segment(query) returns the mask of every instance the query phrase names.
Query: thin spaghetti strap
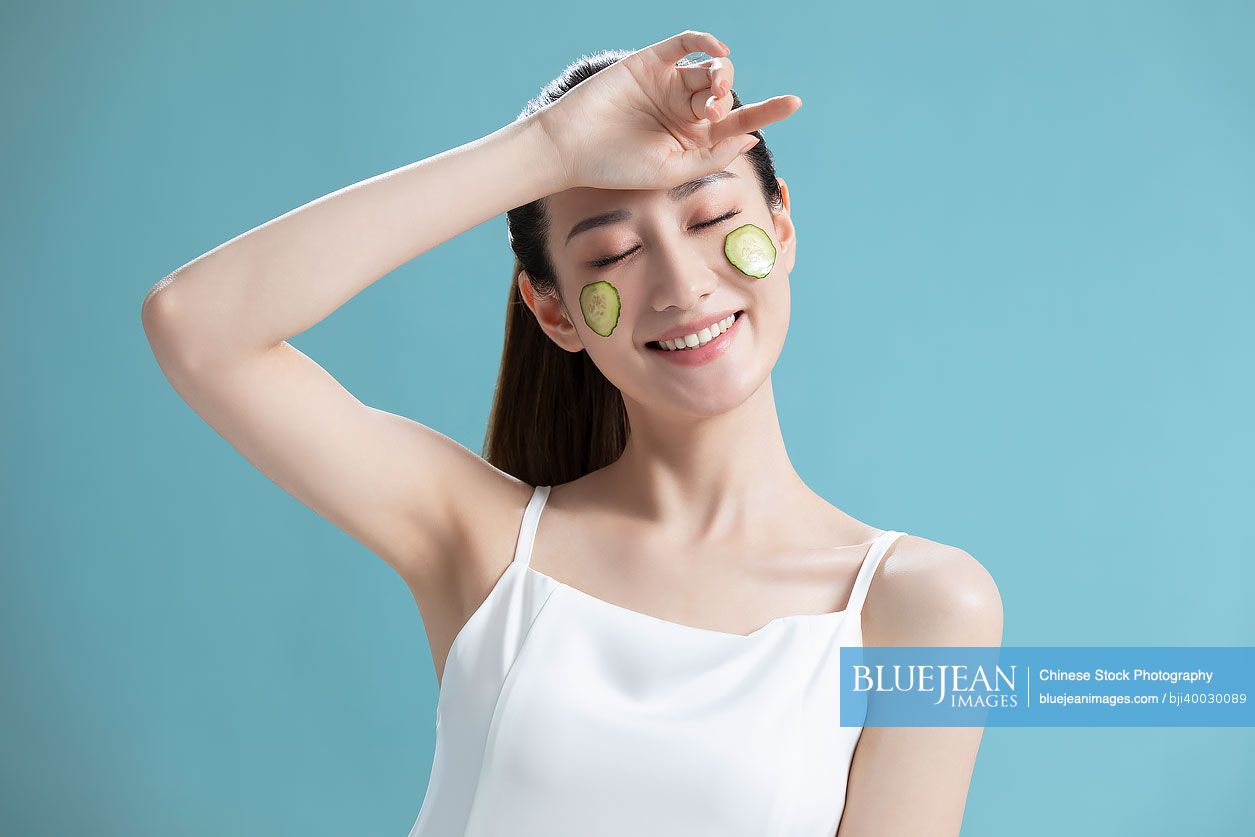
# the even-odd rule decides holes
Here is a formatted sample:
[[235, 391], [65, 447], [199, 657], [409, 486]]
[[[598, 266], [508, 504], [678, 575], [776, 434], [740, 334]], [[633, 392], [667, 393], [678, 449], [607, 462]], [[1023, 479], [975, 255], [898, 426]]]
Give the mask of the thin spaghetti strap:
[[549, 494], [551, 486], [545, 485], [537, 485], [534, 490], [525, 509], [522, 520], [513, 561], [527, 566], [530, 562], [531, 552], [537, 529], [539, 518]]
[[860, 613], [873, 577], [880, 561], [893, 543], [906, 533], [893, 530], [887, 530], [875, 540], [861, 566], [856, 578], [846, 611], [853, 614]]

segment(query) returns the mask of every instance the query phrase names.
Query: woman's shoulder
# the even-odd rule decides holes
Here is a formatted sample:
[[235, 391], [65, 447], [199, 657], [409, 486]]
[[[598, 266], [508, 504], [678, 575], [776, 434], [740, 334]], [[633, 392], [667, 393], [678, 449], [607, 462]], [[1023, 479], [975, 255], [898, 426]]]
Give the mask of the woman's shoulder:
[[989, 646], [1002, 644], [1003, 610], [1000, 592], [991, 574], [981, 562], [963, 549], [907, 533], [896, 540], [877, 568], [869, 588], [863, 615], [864, 633], [869, 645], [930, 645]]

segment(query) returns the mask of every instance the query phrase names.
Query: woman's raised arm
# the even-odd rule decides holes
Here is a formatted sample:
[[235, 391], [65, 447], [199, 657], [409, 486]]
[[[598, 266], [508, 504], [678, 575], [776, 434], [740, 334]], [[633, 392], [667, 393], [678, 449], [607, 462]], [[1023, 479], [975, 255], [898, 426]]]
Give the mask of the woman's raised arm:
[[451, 439], [419, 423], [360, 403], [318, 364], [285, 341], [320, 321], [386, 273], [458, 234], [508, 210], [564, 188], [562, 169], [552, 144], [534, 119], [518, 120], [481, 139], [331, 193], [280, 216], [209, 251], [158, 282], [144, 298], [141, 320], [159, 366], [182, 398], [225, 439], [276, 484], [359, 541], [394, 567], [418, 594], [435, 585], [428, 580], [448, 569], [461, 555], [471, 507], [491, 516], [494, 504], [508, 510], [523, 490], [519, 483]]
[[486, 137], [338, 190], [292, 210], [214, 248], [165, 277], [149, 291], [143, 302], [143, 320], [155, 349], [199, 365], [253, 356], [305, 331], [389, 272], [457, 235], [511, 209], [565, 188], [561, 163], [539, 120], [533, 117], [511, 123]]

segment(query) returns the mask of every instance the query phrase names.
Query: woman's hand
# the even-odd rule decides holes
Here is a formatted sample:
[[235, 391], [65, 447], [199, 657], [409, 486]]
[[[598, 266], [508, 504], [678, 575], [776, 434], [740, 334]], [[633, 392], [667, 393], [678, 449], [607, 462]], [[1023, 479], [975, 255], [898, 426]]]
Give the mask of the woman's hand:
[[[552, 104], [533, 114], [562, 161], [567, 187], [588, 187], [608, 189], [667, 189], [725, 168], [756, 139], [748, 134], [792, 114], [802, 105], [799, 96], [778, 96], [731, 111], [733, 70], [728, 47], [709, 33], [688, 30], [637, 51], [577, 84]], [[697, 64], [677, 67], [675, 62], [695, 51], [717, 56]]]

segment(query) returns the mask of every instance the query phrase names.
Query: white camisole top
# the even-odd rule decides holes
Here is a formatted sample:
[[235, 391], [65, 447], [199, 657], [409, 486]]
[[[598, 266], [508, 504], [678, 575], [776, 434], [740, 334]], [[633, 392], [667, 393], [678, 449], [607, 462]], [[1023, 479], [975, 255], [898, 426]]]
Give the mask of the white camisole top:
[[409, 837], [590, 837], [701, 837], [833, 837], [839, 825], [854, 748], [863, 728], [840, 726], [839, 647], [862, 645], [860, 610], [879, 561], [902, 532], [888, 530], [871, 543], [844, 611], [778, 617], [747, 635], [685, 625], [612, 604], [542, 574], [529, 566], [532, 543], [551, 486], [537, 486], [524, 512], [514, 559], [456, 636], [448, 654], [437, 705], [435, 749], [428, 789]]

